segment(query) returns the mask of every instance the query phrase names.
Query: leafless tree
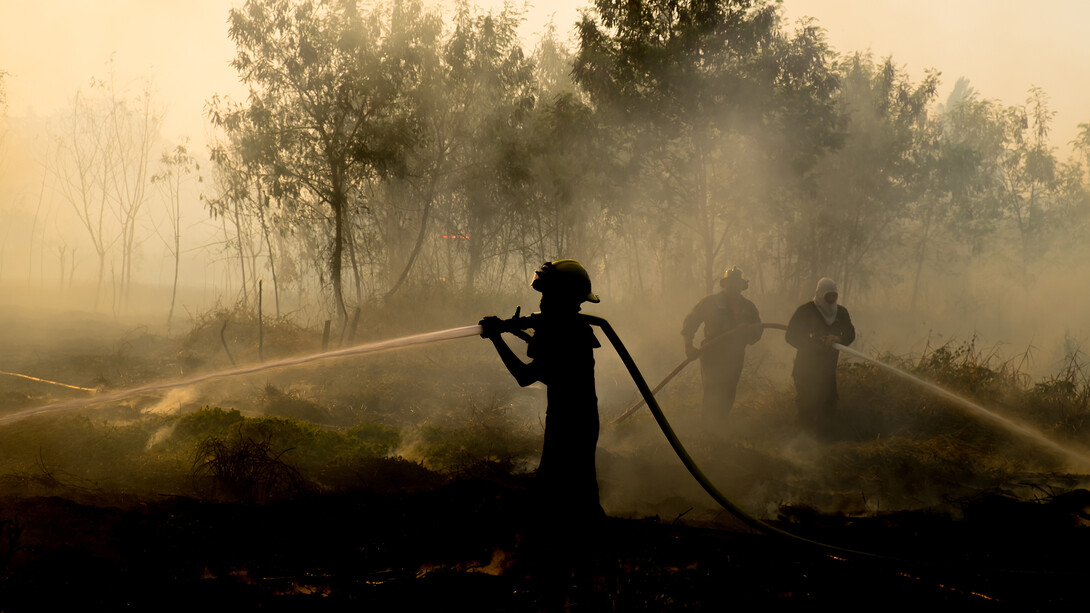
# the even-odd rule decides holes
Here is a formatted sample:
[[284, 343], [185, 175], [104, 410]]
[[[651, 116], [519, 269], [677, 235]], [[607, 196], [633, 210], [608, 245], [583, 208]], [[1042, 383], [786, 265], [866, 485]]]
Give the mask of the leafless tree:
[[74, 100], [71, 113], [63, 123], [56, 137], [56, 156], [52, 164], [59, 191], [71, 206], [88, 235], [97, 255], [98, 267], [94, 308], [99, 309], [108, 255], [114, 247], [120, 245], [120, 271], [111, 263], [115, 312], [128, 298], [137, 241], [138, 219], [148, 199], [152, 150], [157, 143], [163, 114], [156, 108], [148, 85], [134, 98], [119, 90], [111, 77], [109, 81], [93, 80], [92, 85], [93, 97], [78, 91]]
[[169, 331], [176, 302], [181, 252], [180, 240], [181, 232], [181, 213], [183, 193], [183, 186], [193, 181], [201, 182], [201, 177], [194, 174], [200, 171], [200, 166], [188, 151], [188, 141], [176, 146], [172, 151], [163, 153], [160, 162], [160, 171], [152, 177], [152, 182], [156, 184], [165, 201], [167, 217], [171, 231], [170, 237], [160, 236], [174, 260], [171, 300], [167, 318], [167, 327]]
[[112, 221], [115, 216], [111, 209], [113, 202], [109, 194], [109, 184], [105, 177], [111, 172], [110, 162], [105, 154], [101, 134], [102, 130], [100, 113], [96, 110], [94, 103], [86, 100], [82, 92], [77, 92], [73, 103], [71, 113], [63, 123], [56, 137], [56, 156], [51, 165], [59, 191], [73, 209], [82, 226], [86, 230], [97, 257], [97, 271], [94, 309], [99, 310], [107, 256], [119, 237], [115, 232]]

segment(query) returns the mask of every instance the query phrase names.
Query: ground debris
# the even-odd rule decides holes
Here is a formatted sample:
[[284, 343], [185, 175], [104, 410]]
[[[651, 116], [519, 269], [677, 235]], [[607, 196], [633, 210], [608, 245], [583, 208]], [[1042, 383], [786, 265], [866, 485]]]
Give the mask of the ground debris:
[[[309, 495], [268, 504], [212, 502], [175, 498], [122, 508], [77, 503], [59, 498], [0, 499], [0, 521], [18, 522], [0, 582], [6, 610], [17, 611], [71, 603], [134, 610], [207, 606], [291, 610], [368, 608], [408, 610], [442, 609], [451, 602], [472, 602], [476, 611], [535, 611], [547, 603], [523, 540], [530, 526], [526, 483], [467, 481], [413, 494], [354, 492]], [[1081, 598], [1083, 580], [1090, 566], [1081, 556], [1090, 542], [1090, 531], [1060, 517], [1084, 512], [1089, 493], [1079, 489], [1036, 503], [980, 498], [964, 519], [922, 511], [863, 517], [829, 515], [805, 508], [784, 508], [776, 525], [804, 537], [879, 554], [878, 558], [859, 559], [755, 533], [641, 519], [607, 518], [559, 588], [568, 603], [581, 602], [585, 610], [661, 611], [718, 609], [730, 606], [876, 602], [896, 594], [899, 606], [954, 605], [976, 610], [1053, 602], [1061, 608]], [[1050, 508], [1054, 515], [1035, 516], [1032, 512]]]

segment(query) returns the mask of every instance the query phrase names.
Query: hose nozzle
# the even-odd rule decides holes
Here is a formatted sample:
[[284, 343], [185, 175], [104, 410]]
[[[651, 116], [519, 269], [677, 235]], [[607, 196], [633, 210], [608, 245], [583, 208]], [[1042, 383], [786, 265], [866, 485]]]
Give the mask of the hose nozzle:
[[520, 305], [510, 319], [500, 319], [494, 316], [487, 316], [478, 323], [482, 328], [481, 336], [485, 338], [493, 338], [504, 332], [510, 333], [525, 341], [529, 341], [531, 337], [525, 330], [537, 327], [540, 314], [534, 313], [522, 317]]

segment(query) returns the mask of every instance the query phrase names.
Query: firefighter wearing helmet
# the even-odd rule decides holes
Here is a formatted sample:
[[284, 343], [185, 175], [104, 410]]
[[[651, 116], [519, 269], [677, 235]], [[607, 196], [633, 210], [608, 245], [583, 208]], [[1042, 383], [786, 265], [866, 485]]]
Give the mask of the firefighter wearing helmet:
[[590, 278], [585, 268], [576, 260], [562, 259], [543, 264], [534, 274], [530, 287], [541, 293], [540, 313], [535, 316], [534, 332], [527, 345], [528, 364], [518, 358], [501, 336], [503, 322], [495, 317], [486, 317], [480, 322], [483, 329], [481, 336], [492, 341], [504, 364], [520, 385], [525, 387], [539, 380], [547, 386], [547, 403], [543, 450], [535, 478], [536, 508], [548, 518], [544, 520], [562, 534], [572, 534], [605, 516], [600, 504], [595, 465], [595, 456], [599, 430], [599, 417], [595, 386], [593, 350], [601, 346], [590, 325], [578, 316], [583, 302], [598, 303], [599, 299], [592, 291]]
[[[733, 407], [744, 361], [746, 347], [760, 340], [763, 332], [757, 307], [740, 293], [748, 288], [749, 283], [741, 269], [736, 266], [725, 271], [720, 283], [720, 291], [701, 299], [684, 319], [681, 332], [686, 354], [691, 360], [699, 355], [703, 387], [702, 418], [711, 421], [723, 420]], [[694, 344], [694, 337], [702, 325], [704, 330], [702, 347], [699, 351]]]

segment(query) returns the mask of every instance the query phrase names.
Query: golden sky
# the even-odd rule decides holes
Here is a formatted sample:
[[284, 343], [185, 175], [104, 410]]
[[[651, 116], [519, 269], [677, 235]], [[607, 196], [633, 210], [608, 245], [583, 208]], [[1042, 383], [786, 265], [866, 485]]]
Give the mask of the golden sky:
[[[197, 142], [204, 142], [204, 104], [215, 92], [238, 96], [242, 92], [229, 65], [234, 50], [226, 35], [226, 14], [238, 0], [0, 0], [0, 69], [10, 73], [6, 80], [10, 116], [45, 115], [66, 107], [78, 89], [86, 89], [92, 77], [105, 78], [111, 58], [120, 85], [150, 77], [167, 111], [165, 136], [173, 140], [185, 135]], [[840, 52], [869, 49], [878, 58], [890, 55], [917, 80], [927, 66], [942, 71], [941, 100], [959, 76], [966, 76], [983, 96], [1012, 104], [1022, 103], [1030, 86], [1037, 85], [1050, 95], [1055, 112], [1054, 143], [1061, 147], [1074, 136], [1077, 124], [1090, 122], [1090, 97], [1085, 76], [1090, 62], [1090, 38], [1084, 31], [1090, 21], [1090, 0], [918, 0], [784, 0], [783, 8], [789, 24], [802, 15], [814, 16], [828, 31], [829, 42]], [[578, 17], [578, 9], [588, 4], [587, 0], [553, 0], [530, 7], [525, 28], [528, 39], [551, 14], [563, 34]], [[501, 5], [503, 0], [480, 0], [484, 7]], [[449, 6], [451, 0], [433, 0]]]
[[1039, 86], [1049, 95], [1054, 112], [1053, 143], [1063, 151], [1075, 136], [1079, 123], [1090, 123], [1090, 81], [1086, 79], [1090, 62], [1090, 35], [1086, 34], [1090, 18], [1090, 2], [1083, 0], [1039, 0], [1033, 3], [1017, 0], [789, 0], [782, 4], [789, 24], [801, 16], [812, 16], [826, 29], [830, 44], [841, 53], [870, 50], [877, 59], [891, 55], [917, 81], [928, 67], [941, 71], [939, 102], [944, 101], [958, 78], [964, 76], [984, 98], [1001, 100], [1006, 105], [1023, 104], [1031, 86]]
[[107, 78], [111, 57], [118, 84], [138, 89], [139, 80], [150, 78], [161, 102], [167, 107], [165, 136], [174, 140], [184, 135], [200, 141], [203, 137], [203, 103], [215, 92], [240, 93], [236, 78], [228, 65], [234, 50], [226, 35], [226, 18], [231, 0], [189, 0], [182, 2], [158, 0], [0, 0], [0, 69], [9, 73], [6, 83], [10, 116], [49, 114], [68, 107], [77, 91], [88, 89], [91, 78]]

